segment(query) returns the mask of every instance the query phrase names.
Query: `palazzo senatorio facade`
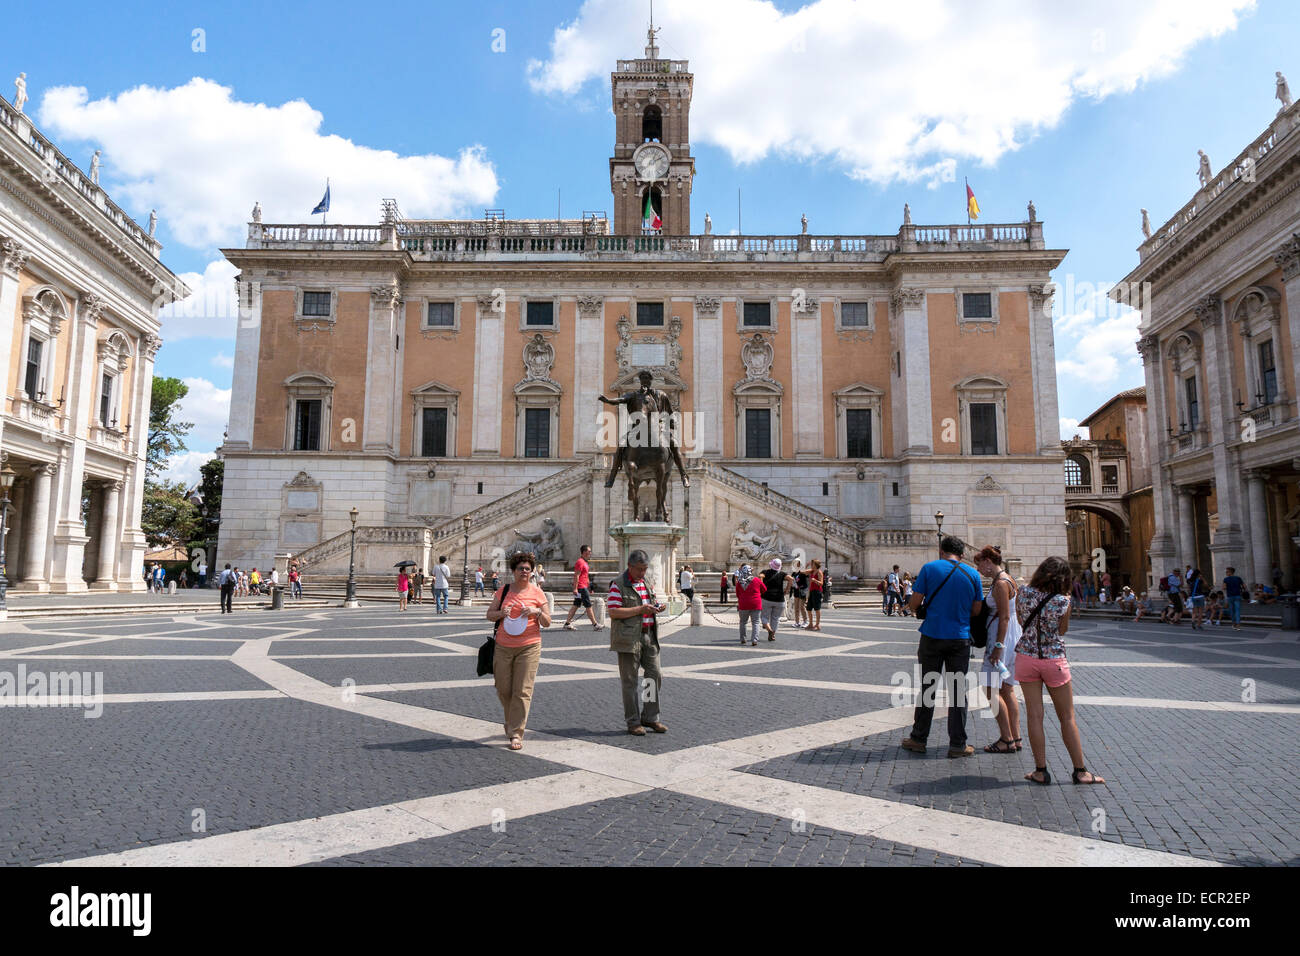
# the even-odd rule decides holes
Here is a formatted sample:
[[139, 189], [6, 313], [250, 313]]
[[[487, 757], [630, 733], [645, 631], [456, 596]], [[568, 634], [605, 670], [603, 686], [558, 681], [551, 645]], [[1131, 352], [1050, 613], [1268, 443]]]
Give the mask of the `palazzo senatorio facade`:
[[[1024, 567], [1065, 549], [1062, 464], [1048, 285], [1065, 252], [1044, 247], [1043, 222], [925, 226], [906, 221], [886, 235], [832, 235], [719, 235], [691, 232], [690, 196], [696, 171], [687, 129], [694, 80], [686, 61], [660, 59], [652, 41], [643, 58], [618, 62], [612, 78], [615, 141], [610, 160], [613, 220], [598, 212], [575, 219], [408, 220], [390, 199], [375, 225], [250, 224], [245, 248], [222, 250], [239, 269], [240, 309], [218, 563], [261, 564], [289, 552], [317, 569], [347, 570], [351, 509], [357, 507], [358, 568], [378, 573], [404, 555], [429, 567], [429, 556], [462, 555], [467, 518], [470, 562], [485, 564], [523, 533], [548, 532], [548, 561], [571, 562], [586, 542], [600, 559], [617, 556], [606, 529], [630, 517], [624, 481], [605, 489], [617, 430], [601, 423], [599, 398], [632, 390], [643, 368], [683, 413], [689, 493], [673, 477], [671, 519], [686, 528], [679, 559], [718, 569], [749, 554], [819, 557], [825, 548], [836, 572], [867, 576], [934, 556], [936, 510], [945, 513], [943, 528], [978, 544], [995, 543]], [[646, 223], [647, 200], [662, 224]]]
[[1300, 541], [1300, 417], [1297, 413], [1297, 381], [1300, 370], [1300, 110], [1300, 103], [1282, 109], [1268, 127], [1220, 172], [1209, 177], [1191, 200], [1139, 246], [1140, 262], [1111, 295], [1142, 310], [1138, 348], [1144, 360], [1154, 515], [1150, 567], [1154, 576], [1191, 563], [1217, 582], [1231, 565], [1250, 584], [1271, 584], [1276, 566], [1287, 588], [1295, 588]]
[[160, 346], [158, 309], [189, 292], [159, 260], [160, 243], [112, 202], [94, 176], [85, 174], [9, 102], [0, 98], [0, 368], [5, 375], [0, 417], [0, 451], [16, 477], [6, 512], [5, 571], [12, 590], [58, 592], [143, 590], [142, 569], [146, 544], [141, 519], [151, 389], [155, 356]]

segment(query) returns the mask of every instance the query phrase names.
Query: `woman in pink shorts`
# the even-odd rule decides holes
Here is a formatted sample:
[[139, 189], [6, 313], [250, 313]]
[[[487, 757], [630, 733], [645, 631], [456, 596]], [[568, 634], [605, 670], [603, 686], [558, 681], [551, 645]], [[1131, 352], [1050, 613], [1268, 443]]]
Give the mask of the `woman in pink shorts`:
[[1062, 739], [1074, 765], [1072, 779], [1074, 784], [1101, 784], [1106, 780], [1086, 770], [1080, 736], [1075, 719], [1072, 688], [1063, 635], [1068, 631], [1071, 602], [1072, 573], [1066, 558], [1049, 557], [1038, 567], [1029, 584], [1017, 593], [1016, 612], [1022, 627], [1022, 635], [1017, 645], [1015, 677], [1023, 689], [1030, 744], [1036, 767], [1025, 779], [1044, 786], [1052, 781], [1046, 767], [1042, 684], [1046, 685], [1061, 726]]

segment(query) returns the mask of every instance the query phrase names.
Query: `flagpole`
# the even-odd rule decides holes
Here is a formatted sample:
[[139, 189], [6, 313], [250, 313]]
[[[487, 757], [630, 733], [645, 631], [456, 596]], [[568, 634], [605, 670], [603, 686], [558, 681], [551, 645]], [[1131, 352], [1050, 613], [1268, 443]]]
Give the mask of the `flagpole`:
[[967, 212], [968, 228], [971, 224], [970, 211], [970, 198], [968, 182], [968, 178], [964, 176], [964, 183], [965, 191], [963, 196]]

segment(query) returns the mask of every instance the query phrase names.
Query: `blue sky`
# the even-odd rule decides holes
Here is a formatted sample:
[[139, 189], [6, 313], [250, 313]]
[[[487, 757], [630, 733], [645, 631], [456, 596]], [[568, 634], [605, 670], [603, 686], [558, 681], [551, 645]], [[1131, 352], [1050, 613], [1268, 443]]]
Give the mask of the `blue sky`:
[[[1300, 83], [1300, 6], [1275, 0], [1148, 0], [1138, 9], [1118, 0], [1069, 5], [966, 0], [918, 0], [907, 5], [829, 0], [814, 3], [660, 0], [655, 9], [663, 56], [689, 59], [696, 78], [691, 135], [697, 163], [692, 230], [700, 233], [707, 210], [720, 234], [735, 230], [737, 188], [743, 190], [745, 233], [794, 233], [804, 212], [814, 233], [887, 234], [897, 231], [905, 201], [919, 224], [964, 221], [962, 177], [968, 177], [988, 222], [1019, 222], [1033, 198], [1050, 246], [1071, 250], [1058, 273], [1057, 331], [1061, 417], [1080, 420], [1117, 391], [1142, 383], [1132, 316], [1103, 312], [1105, 300], [1087, 294], [1123, 277], [1136, 264], [1141, 206], [1157, 228], [1193, 195], [1198, 148], [1220, 169], [1264, 129], [1275, 113], [1274, 69]], [[192, 453], [176, 462], [174, 475], [190, 478], [221, 437], [230, 382], [234, 325], [223, 302], [233, 286], [217, 249], [241, 244], [249, 208], [260, 200], [268, 222], [306, 221], [329, 175], [333, 191], [332, 221], [374, 222], [382, 197], [396, 197], [407, 215], [478, 216], [490, 205], [518, 217], [552, 217], [560, 191], [563, 214], [612, 209], [607, 162], [613, 138], [607, 77], [615, 56], [640, 56], [648, 11], [646, 2], [399, 2], [367, 9], [351, 4], [23, 4], [7, 14], [11, 27], [0, 36], [0, 83], [25, 70], [32, 116], [85, 169], [94, 148], [104, 149], [103, 183], [121, 206], [142, 221], [157, 207], [166, 264], [201, 292], [192, 309], [166, 321], [157, 372], [191, 380]]]

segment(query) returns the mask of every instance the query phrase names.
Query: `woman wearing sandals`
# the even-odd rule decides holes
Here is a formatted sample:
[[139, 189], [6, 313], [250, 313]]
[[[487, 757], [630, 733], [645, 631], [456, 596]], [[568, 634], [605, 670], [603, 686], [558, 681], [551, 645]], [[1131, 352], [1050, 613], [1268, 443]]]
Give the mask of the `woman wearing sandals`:
[[1042, 685], [1046, 684], [1061, 726], [1062, 739], [1074, 765], [1072, 779], [1074, 784], [1100, 784], [1106, 781], [1086, 769], [1080, 735], [1075, 719], [1072, 688], [1063, 637], [1068, 630], [1071, 605], [1070, 597], [1072, 576], [1067, 559], [1060, 557], [1048, 557], [1039, 566], [1028, 585], [1019, 590], [1017, 612], [1023, 631], [1017, 647], [1015, 677], [1022, 687], [1027, 715], [1028, 733], [1036, 768], [1024, 778], [1044, 786], [1052, 781], [1046, 765]]
[[981, 574], [994, 580], [987, 599], [990, 609], [987, 642], [981, 674], [981, 682], [993, 708], [1000, 734], [998, 742], [984, 747], [986, 753], [1013, 753], [1021, 750], [1019, 703], [1015, 692], [1016, 646], [1022, 631], [1016, 610], [1017, 586], [1004, 569], [1001, 551], [995, 546], [987, 546], [975, 556], [975, 563]]
[[1192, 625], [1193, 629], [1203, 629], [1207, 594], [1206, 584], [1199, 569], [1194, 569], [1187, 581], [1187, 586], [1193, 621]]
[[496, 630], [496, 647], [493, 662], [494, 681], [505, 719], [505, 730], [511, 750], [521, 750], [541, 649], [541, 627], [549, 627], [551, 623], [548, 600], [542, 589], [529, 580], [536, 563], [531, 552], [516, 552], [509, 558], [513, 580], [496, 595], [486, 614], [488, 620], [501, 623]]
[[809, 579], [809, 588], [807, 604], [808, 624], [808, 630], [820, 631], [822, 605], [825, 576], [819, 559], [813, 559], [810, 564]]

